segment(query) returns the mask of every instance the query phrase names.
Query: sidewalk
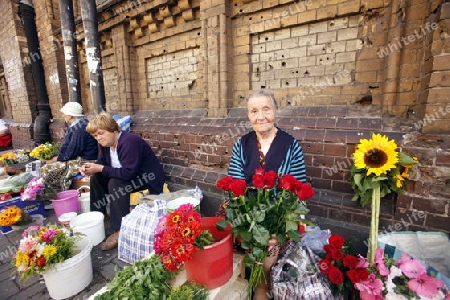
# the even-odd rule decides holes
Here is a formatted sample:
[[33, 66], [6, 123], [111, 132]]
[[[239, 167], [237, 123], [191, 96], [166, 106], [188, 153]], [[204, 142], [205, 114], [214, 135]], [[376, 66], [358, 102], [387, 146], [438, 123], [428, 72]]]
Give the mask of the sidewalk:
[[[14, 300], [37, 299], [42, 300], [52, 299], [49, 295], [44, 282], [42, 278], [35, 277], [28, 280], [24, 285], [20, 285], [18, 278], [10, 277], [15, 268], [11, 263], [12, 257], [17, 249], [21, 237], [21, 233], [16, 231], [6, 234], [0, 233], [0, 299], [5, 300], [9, 299]], [[128, 264], [118, 260], [117, 248], [109, 251], [102, 251], [99, 245], [93, 247], [91, 254], [93, 269], [93, 281], [83, 291], [78, 294], [66, 299], [75, 300], [87, 299], [92, 295], [102, 288], [114, 277], [117, 267], [119, 270]], [[51, 210], [46, 210], [47, 217], [45, 223], [57, 223], [56, 215], [53, 209]], [[109, 236], [109, 222], [105, 222], [106, 236]]]

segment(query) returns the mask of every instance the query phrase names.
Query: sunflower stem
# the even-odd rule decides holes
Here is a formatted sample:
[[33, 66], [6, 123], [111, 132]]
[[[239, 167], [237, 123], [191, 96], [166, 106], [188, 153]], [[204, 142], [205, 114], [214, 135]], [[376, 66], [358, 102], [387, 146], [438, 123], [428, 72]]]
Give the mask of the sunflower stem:
[[374, 261], [376, 251], [378, 242], [378, 230], [379, 222], [380, 200], [380, 187], [378, 186], [372, 190], [371, 216], [371, 222], [369, 238], [369, 244], [368, 255], [369, 263], [373, 263]]

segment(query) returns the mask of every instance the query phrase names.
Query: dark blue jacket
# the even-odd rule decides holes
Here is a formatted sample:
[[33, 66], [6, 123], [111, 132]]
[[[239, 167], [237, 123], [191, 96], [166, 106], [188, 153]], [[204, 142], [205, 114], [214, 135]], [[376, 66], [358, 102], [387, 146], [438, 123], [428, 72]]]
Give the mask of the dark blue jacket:
[[60, 149], [58, 156], [57, 161], [66, 161], [75, 159], [78, 157], [88, 160], [93, 160], [97, 158], [98, 154], [98, 144], [96, 140], [86, 131], [86, 127], [88, 123], [88, 119], [82, 118], [74, 125], [69, 127], [63, 140]]
[[110, 147], [99, 147], [99, 155], [96, 163], [104, 165], [102, 175], [112, 178], [116, 178], [129, 181], [138, 179], [144, 181], [147, 185], [151, 194], [158, 194], [162, 193], [165, 176], [163, 168], [150, 146], [146, 141], [139, 136], [130, 132], [122, 132], [117, 144], [117, 155], [122, 168], [115, 168], [111, 166]]

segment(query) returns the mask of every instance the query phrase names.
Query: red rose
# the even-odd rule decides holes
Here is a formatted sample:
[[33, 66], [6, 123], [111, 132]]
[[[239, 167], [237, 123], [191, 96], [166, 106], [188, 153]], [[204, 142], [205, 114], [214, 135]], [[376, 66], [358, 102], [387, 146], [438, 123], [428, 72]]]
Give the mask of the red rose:
[[338, 285], [343, 283], [344, 277], [343, 273], [337, 268], [333, 266], [330, 270], [328, 274], [328, 277], [332, 283]]
[[279, 179], [278, 188], [279, 188], [292, 191], [294, 188], [295, 184], [297, 181], [297, 179], [293, 176], [289, 174], [285, 174]]
[[265, 185], [267, 189], [271, 189], [275, 186], [276, 180], [277, 182], [278, 177], [277, 173], [275, 171], [269, 170], [271, 171], [266, 172], [264, 176], [265, 180]]
[[329, 245], [324, 245], [323, 249], [328, 253], [332, 252], [331, 251], [331, 249], [334, 249]]
[[345, 239], [341, 236], [337, 234], [332, 234], [329, 239], [329, 245], [332, 247], [336, 249], [341, 249], [343, 246], [345, 242]]
[[239, 197], [244, 195], [246, 190], [246, 184], [245, 180], [237, 179], [235, 180], [233, 180], [230, 185], [230, 188], [232, 192], [235, 197]]
[[298, 180], [293, 183], [293, 187], [291, 189], [292, 192], [296, 194], [300, 191], [301, 191], [303, 183], [304, 182], [302, 182]]
[[346, 273], [348, 278], [354, 283], [358, 283], [364, 281], [366, 281], [368, 278], [368, 271], [364, 268], [357, 268], [352, 270], [351, 270]]
[[327, 274], [330, 272], [331, 268], [333, 268], [334, 267], [331, 260], [327, 259], [323, 259], [325, 260], [321, 260], [318, 264], [319, 269], [322, 273]]
[[301, 222], [298, 222], [298, 230], [300, 234], [301, 232], [301, 234], [306, 232], [306, 225]]
[[344, 255], [340, 249], [336, 249], [332, 248], [330, 254], [331, 254], [331, 258], [336, 261], [339, 261], [343, 259], [344, 257]]
[[217, 181], [216, 186], [219, 189], [226, 191], [230, 191], [230, 185], [233, 180], [233, 177], [231, 176], [227, 176]]
[[308, 184], [302, 184], [301, 187], [301, 189], [296, 192], [297, 195], [300, 200], [304, 201], [314, 196], [314, 191], [310, 185]]
[[344, 266], [350, 269], [354, 269], [358, 263], [360, 259], [355, 256], [350, 254], [344, 257], [343, 262]]
[[259, 174], [255, 174], [252, 179], [253, 179], [253, 184], [255, 188], [264, 188], [265, 184], [264, 175]]
[[359, 277], [358, 272], [354, 269], [350, 270], [346, 273], [346, 274], [348, 278], [353, 282], [351, 283], [359, 283], [361, 281]]
[[355, 269], [358, 273], [358, 275], [362, 282], [363, 281], [367, 281], [369, 277], [369, 273], [368, 273], [367, 269], [360, 267], [359, 267]]

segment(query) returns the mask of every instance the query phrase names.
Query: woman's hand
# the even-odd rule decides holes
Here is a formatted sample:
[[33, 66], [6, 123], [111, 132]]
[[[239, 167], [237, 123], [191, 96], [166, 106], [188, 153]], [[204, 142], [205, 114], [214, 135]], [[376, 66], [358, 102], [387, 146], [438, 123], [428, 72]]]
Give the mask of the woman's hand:
[[104, 166], [100, 164], [92, 163], [86, 163], [82, 165], [79, 170], [82, 175], [85, 176], [90, 176], [96, 173], [101, 172], [102, 172]]

